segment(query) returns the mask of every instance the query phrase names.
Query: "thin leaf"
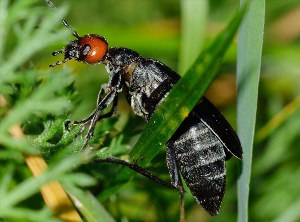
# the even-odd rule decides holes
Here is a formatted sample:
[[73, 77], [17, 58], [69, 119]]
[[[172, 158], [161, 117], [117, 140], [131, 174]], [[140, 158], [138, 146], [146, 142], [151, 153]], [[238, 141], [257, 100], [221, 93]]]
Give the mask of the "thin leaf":
[[15, 170], [13, 166], [12, 165], [8, 165], [5, 170], [5, 174], [2, 170], [1, 172], [0, 181], [0, 200], [4, 198], [2, 198], [8, 190], [9, 184], [12, 179], [14, 171]]
[[300, 210], [299, 212], [300, 204], [300, 200], [295, 202], [291, 205], [283, 212], [273, 221], [276, 222], [294, 222], [299, 220], [300, 216]]
[[295, 112], [300, 108], [300, 95], [293, 100], [293, 101], [288, 104], [278, 113], [261, 128], [257, 133], [257, 137], [256, 141], [259, 142], [265, 139], [270, 135], [272, 134], [275, 129], [276, 129], [281, 125]]
[[61, 221], [56, 218], [53, 218], [53, 217], [50, 210], [46, 208], [42, 211], [35, 211], [26, 209], [18, 208], [12, 208], [4, 211], [3, 212], [3, 217], [7, 219], [3, 221], [11, 221], [8, 219], [15, 219], [12, 221], [30, 221], [34, 222], [34, 221], [38, 222], [42, 221], [53, 222], [57, 222]]
[[[239, 37], [237, 70], [238, 94], [238, 132], [244, 152], [243, 168], [243, 172], [238, 182], [238, 220], [244, 222], [248, 220], [248, 201], [251, 170], [252, 156], [254, 133], [256, 117], [258, 90], [258, 86], [260, 75], [262, 49], [264, 28], [265, 8], [265, 0], [252, 0], [250, 3], [248, 12], [242, 25]], [[242, 3], [246, 1], [241, 1]]]
[[192, 64], [199, 54], [203, 46], [205, 35], [206, 22], [207, 18], [208, 10], [208, 0], [202, 0], [201, 1], [195, 0], [181, 0], [181, 46], [179, 56], [179, 72], [182, 76]]
[[[59, 21], [61, 17], [65, 14], [67, 8], [62, 8], [58, 10], [56, 14], [51, 14], [47, 20], [43, 20], [41, 25], [39, 29], [31, 30], [30, 34], [28, 28], [32, 25], [32, 19], [27, 20], [25, 25], [25, 30], [19, 30], [21, 38], [19, 44], [17, 44], [15, 48], [12, 48], [10, 54], [9, 59], [5, 63], [1, 63], [3, 61], [0, 61], [0, 65], [2, 66], [0, 72], [0, 84], [9, 80], [11, 72], [22, 64], [26, 61], [35, 53], [39, 50], [46, 47], [46, 46], [54, 43], [65, 37], [68, 33], [67, 30], [60, 31], [55, 33], [52, 32], [56, 25]], [[31, 35], [24, 36], [25, 32]], [[17, 23], [15, 27], [19, 27]], [[43, 37], [47, 34], [47, 38]]]
[[73, 156], [63, 160], [56, 164], [54, 168], [50, 168], [46, 171], [40, 176], [35, 178], [31, 178], [26, 180], [20, 184], [15, 188], [5, 195], [4, 196], [5, 202], [0, 205], [2, 209], [1, 208], [0, 212], [4, 212], [4, 210], [8, 209], [12, 206], [26, 199], [35, 193], [38, 192], [41, 186], [50, 181], [57, 180], [57, 177], [58, 179], [60, 175], [62, 175], [68, 171], [72, 170], [77, 165], [78, 165], [84, 161], [86, 161], [85, 158], [85, 153], [79, 153], [81, 154], [73, 155]]
[[5, 22], [7, 18], [7, 14], [8, 0], [2, 0], [0, 3], [0, 61], [2, 60], [4, 48], [4, 44], [7, 33], [6, 31]]
[[84, 192], [74, 187], [68, 186], [67, 186], [70, 196], [73, 201], [73, 202], [77, 208], [84, 217], [86, 221], [91, 222], [113, 222], [115, 221], [112, 217], [99, 202], [93, 195], [88, 192]]
[[43, 113], [61, 114], [63, 110], [67, 110], [70, 106], [70, 102], [65, 98], [61, 97], [57, 98], [55, 94], [56, 92], [70, 84], [72, 80], [69, 75], [65, 72], [57, 76], [57, 77], [52, 74], [47, 73], [47, 80], [44, 85], [41, 85], [38, 90], [37, 90], [26, 100], [18, 102], [13, 109], [0, 124], [0, 132], [5, 132], [9, 127], [15, 123], [18, 123], [24, 121], [30, 115], [34, 113], [45, 112]]

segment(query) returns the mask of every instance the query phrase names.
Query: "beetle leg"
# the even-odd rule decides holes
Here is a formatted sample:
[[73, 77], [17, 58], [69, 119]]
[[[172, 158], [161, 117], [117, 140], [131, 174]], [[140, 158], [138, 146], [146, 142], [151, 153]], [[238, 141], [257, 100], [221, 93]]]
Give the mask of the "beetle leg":
[[138, 173], [157, 183], [166, 187], [170, 189], [178, 189], [168, 182], [166, 182], [161, 179], [139, 165], [135, 163], [131, 163], [124, 160], [119, 159], [114, 157], [108, 157], [106, 158], [97, 158], [93, 159], [93, 162], [98, 163], [111, 163], [120, 165], [125, 166]]
[[162, 180], [161, 179], [142, 167], [135, 163], [130, 163], [124, 160], [119, 159], [114, 157], [108, 157], [106, 158], [97, 158], [93, 159], [94, 164], [95, 163], [111, 163], [120, 165], [125, 166], [138, 173], [159, 184], [171, 189], [176, 189], [179, 191], [180, 197], [180, 222], [184, 222], [185, 215], [184, 204], [184, 191], [181, 180], [180, 178], [179, 181], [175, 187], [173, 183], [173, 181], [171, 184]]
[[113, 101], [115, 101], [118, 94], [119, 93], [115, 90], [111, 90], [113, 91], [108, 92], [104, 98], [102, 100], [97, 106], [96, 110], [93, 113], [89, 118], [91, 117], [88, 131], [86, 137], [86, 138], [82, 147], [81, 150], [85, 149], [89, 141], [93, 136], [93, 132], [96, 124], [99, 118], [101, 118], [101, 117], [100, 113]]
[[[78, 125], [82, 124], [83, 125], [89, 123], [93, 118], [97, 110], [97, 108], [88, 116], [88, 117], [82, 120], [78, 121], [74, 121], [71, 123], [70, 124], [74, 125]], [[104, 92], [105, 94], [105, 89], [107, 88], [107, 84], [102, 84], [98, 94], [97, 101], [97, 106], [99, 105], [99, 104], [103, 98], [102, 99]]]
[[183, 222], [185, 217], [184, 202], [184, 191], [182, 182], [178, 168], [176, 161], [176, 157], [175, 150], [173, 146], [173, 142], [170, 140], [169, 140], [166, 145], [166, 158], [167, 166], [169, 170], [169, 173], [171, 178], [171, 182], [174, 187], [176, 187], [179, 192], [180, 198], [180, 222]]
[[[66, 129], [69, 129], [71, 125], [83, 125], [82, 128], [78, 134], [81, 134], [85, 129], [87, 124], [88, 125], [90, 123], [94, 116], [97, 110], [97, 108], [86, 118], [81, 120], [69, 121], [68, 120], [65, 124]], [[98, 119], [99, 122], [102, 119], [108, 118], [112, 116], [116, 111], [117, 107], [117, 95], [116, 98], [114, 100], [112, 108], [109, 112], [99, 116]], [[98, 94], [97, 103], [97, 107], [101, 101], [103, 98], [103, 96], [107, 88], [107, 84], [102, 84]]]
[[108, 112], [99, 116], [98, 119], [99, 122], [102, 118], [103, 119], [108, 118], [115, 114], [117, 110], [118, 100], [118, 94], [116, 94], [116, 96], [114, 98], [111, 110]]
[[97, 104], [96, 102], [97, 106], [101, 101], [103, 98], [103, 94], [108, 91], [108, 87], [109, 88], [107, 84], [105, 83], [103, 84], [102, 84], [97, 96]]
[[182, 184], [178, 186], [179, 193], [180, 197], [180, 222], [184, 222], [185, 220], [185, 215], [184, 200], [184, 190]]
[[179, 173], [179, 172], [176, 161], [176, 156], [174, 147], [172, 146], [172, 142], [168, 141], [166, 145], [166, 159], [167, 165], [171, 179], [171, 183], [176, 187], [178, 187], [181, 185], [182, 185], [181, 179]]

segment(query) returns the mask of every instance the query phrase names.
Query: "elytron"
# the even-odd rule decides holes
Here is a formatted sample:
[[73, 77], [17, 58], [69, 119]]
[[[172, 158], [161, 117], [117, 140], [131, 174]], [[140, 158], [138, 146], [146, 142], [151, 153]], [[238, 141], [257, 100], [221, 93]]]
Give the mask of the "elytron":
[[[172, 88], [180, 78], [178, 74], [166, 65], [156, 60], [143, 57], [136, 52], [130, 49], [121, 47], [113, 47], [109, 48], [107, 40], [102, 36], [95, 34], [90, 34], [81, 36], [75, 31], [71, 27], [64, 19], [63, 24], [72, 31], [75, 40], [70, 41], [63, 49], [53, 52], [54, 57], [59, 54], [64, 54], [64, 59], [53, 64], [49, 67], [60, 65], [70, 60], [74, 60], [90, 64], [104, 64], [109, 75], [109, 79], [108, 83], [102, 85], [99, 92], [95, 110], [86, 119], [71, 122], [70, 124], [81, 124], [84, 126], [88, 126], [88, 130], [83, 148], [85, 148], [92, 137], [95, 126], [98, 121], [104, 118], [108, 118], [114, 114], [117, 107], [118, 95], [124, 90], [127, 99], [134, 113], [148, 121], [156, 109], [166, 97]], [[232, 155], [242, 160], [242, 154], [243, 154], [240, 142], [236, 134], [230, 125], [213, 104], [207, 98], [202, 97], [198, 103], [189, 114], [166, 144], [166, 160], [171, 180], [171, 184], [183, 193], [181, 177], [183, 178], [196, 200], [209, 214], [214, 215], [218, 214], [225, 191], [226, 175], [225, 161], [229, 159]], [[112, 103], [112, 109], [105, 113], [102, 112]], [[52, 2], [46, 0], [49, 6], [54, 7]]]

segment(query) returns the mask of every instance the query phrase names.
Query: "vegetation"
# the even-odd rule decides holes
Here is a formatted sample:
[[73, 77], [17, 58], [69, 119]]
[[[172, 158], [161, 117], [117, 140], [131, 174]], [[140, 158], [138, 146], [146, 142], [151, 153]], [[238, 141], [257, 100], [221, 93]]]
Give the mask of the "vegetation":
[[[238, 131], [243, 145], [245, 156], [243, 163], [233, 158], [227, 164], [227, 188], [220, 215], [212, 218], [198, 205], [187, 189], [185, 200], [187, 221], [247, 221], [298, 221], [300, 217], [299, 208], [300, 166], [298, 162], [300, 133], [299, 104], [299, 85], [300, 3], [296, 0], [268, 0], [264, 10], [264, 1], [253, 0], [243, 24], [239, 38], [230, 45], [230, 35], [234, 34], [239, 20], [234, 16], [241, 2], [234, 0], [218, 0], [188, 1], [159, 0], [149, 1], [128, 0], [120, 1], [108, 0], [72, 1], [56, 2], [57, 9], [48, 8], [43, 0], [26, 0], [18, 1], [0, 0], [0, 217], [0, 221], [59, 221], [70, 217], [74, 221], [139, 221], [179, 221], [179, 193], [156, 184], [124, 167], [111, 164], [92, 163], [92, 157], [114, 156], [131, 161], [144, 156], [144, 166], [165, 181], [169, 180], [165, 159], [165, 148], [158, 142], [165, 141], [172, 132], [162, 133], [162, 128], [152, 123], [159, 121], [167, 122], [171, 119], [160, 119], [162, 110], [168, 109], [166, 118], [177, 111], [167, 101], [148, 124], [133, 114], [123, 95], [119, 100], [118, 115], [97, 124], [94, 138], [89, 144], [97, 150], [92, 156], [90, 152], [79, 152], [85, 134], [78, 134], [80, 128], [75, 126], [68, 130], [63, 126], [68, 119], [81, 119], [89, 115], [95, 106], [97, 94], [101, 84], [107, 82], [108, 76], [103, 65], [88, 65], [72, 61], [65, 65], [54, 68], [47, 67], [58, 59], [51, 56], [52, 51], [62, 48], [72, 37], [70, 32], [60, 24], [64, 17], [79, 34], [96, 33], [105, 36], [111, 46], [121, 46], [133, 49], [142, 55], [160, 60], [179, 72], [191, 84], [201, 81], [198, 92], [196, 83], [187, 94], [180, 93], [180, 85], [175, 93], [180, 103], [188, 98], [187, 110], [191, 108], [211, 82], [215, 74], [219, 74], [206, 93]], [[204, 68], [195, 76], [195, 69], [190, 69], [194, 60]], [[61, 187], [69, 194], [79, 214], [66, 198], [65, 193], [59, 191]], [[170, 128], [174, 130], [181, 120], [178, 115]], [[50, 196], [56, 196], [58, 200], [46, 200]], [[43, 167], [44, 159], [48, 164], [47, 170]], [[56, 194], [51, 193], [51, 186], [55, 187]], [[236, 91], [235, 82], [236, 72], [238, 85]], [[230, 23], [232, 18], [236, 19], [237, 23]], [[262, 39], [264, 48], [261, 54]], [[33, 166], [34, 162], [42, 165]]]

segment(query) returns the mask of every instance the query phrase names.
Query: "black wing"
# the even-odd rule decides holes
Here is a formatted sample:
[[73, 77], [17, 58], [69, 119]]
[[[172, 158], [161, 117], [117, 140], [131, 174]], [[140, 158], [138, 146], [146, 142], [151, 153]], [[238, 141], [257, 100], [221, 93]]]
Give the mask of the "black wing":
[[[167, 153], [166, 158], [170, 176], [173, 185], [177, 187], [181, 184], [179, 171], [186, 183], [199, 204], [200, 204], [212, 215], [217, 215], [225, 192], [226, 175], [225, 160], [234, 155], [239, 158], [242, 158], [242, 149], [238, 137], [230, 125], [216, 108], [204, 96], [179, 127], [167, 143]], [[152, 76], [164, 76], [164, 81], [160, 82], [159, 86], [152, 91], [150, 96], [143, 98], [146, 110], [150, 113], [149, 118], [160, 102], [180, 78], [178, 74], [163, 64], [157, 61], [148, 59], [140, 62], [140, 65], [145, 66], [154, 73]]]
[[220, 140], [226, 148], [225, 150], [226, 154], [226, 159], [229, 159], [231, 154], [240, 159], [242, 159], [243, 153], [240, 141], [237, 135], [228, 122], [224, 117], [218, 110], [206, 97], [202, 97], [199, 103], [196, 105], [192, 111], [192, 114], [197, 116]]
[[[228, 159], [233, 155], [242, 160], [243, 153], [239, 138], [228, 122], [215, 106], [205, 97], [202, 97], [198, 103], [193, 109], [191, 113], [199, 118], [206, 126], [210, 128], [213, 133], [218, 137], [225, 147], [226, 159]], [[148, 59], [147, 62], [153, 64], [162, 73], [166, 74], [168, 76], [167, 80], [158, 87], [153, 93], [147, 102], [150, 105], [155, 108], [159, 101], [164, 97], [165, 93], [170, 91], [173, 86], [180, 79], [180, 75], [164, 64], [156, 60]], [[150, 113], [152, 114], [154, 110]]]
[[229, 158], [232, 154], [242, 159], [242, 149], [238, 138], [236, 134], [229, 124], [216, 108], [204, 96], [188, 116], [182, 123], [168, 142], [167, 144], [167, 163], [172, 183], [175, 186], [180, 184], [178, 171], [180, 171], [184, 180], [199, 204], [200, 204], [212, 215], [217, 215], [225, 192], [226, 176], [225, 160]]

